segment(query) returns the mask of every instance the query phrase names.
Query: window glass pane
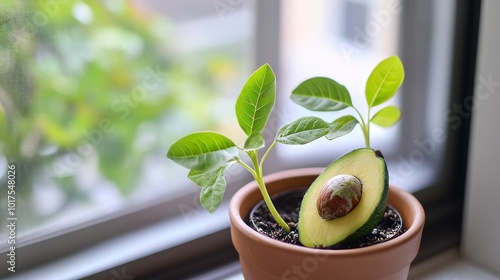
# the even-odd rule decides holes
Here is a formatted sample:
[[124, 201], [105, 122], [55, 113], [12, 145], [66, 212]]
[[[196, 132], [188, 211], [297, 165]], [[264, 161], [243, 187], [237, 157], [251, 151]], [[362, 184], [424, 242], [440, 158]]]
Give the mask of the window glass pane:
[[[166, 150], [173, 142], [189, 132], [208, 129], [222, 132], [236, 139], [240, 137], [232, 107], [242, 84], [250, 72], [252, 33], [252, 10], [240, 1], [230, 1], [223, 7], [209, 1], [125, 1], [117, 0], [95, 1], [71, 1], [3, 1], [0, 5], [0, 166], [0, 185], [6, 186], [7, 165], [16, 164], [16, 215], [19, 221], [17, 231], [19, 237], [30, 232], [31, 237], [94, 219], [99, 216], [136, 206], [142, 207], [157, 197], [175, 198], [185, 190], [187, 170], [166, 159]], [[2, 193], [0, 204], [2, 221], [6, 219], [7, 200]], [[6, 228], [0, 228], [1, 240], [6, 239]]]
[[[287, 80], [282, 81], [286, 94], [282, 94], [283, 102], [289, 102], [289, 95], [299, 82], [311, 77], [318, 76], [329, 77], [346, 86], [350, 93], [355, 106], [362, 109], [361, 113], [366, 118], [367, 109], [364, 92], [366, 80], [374, 66], [383, 59], [397, 53], [398, 39], [397, 35], [399, 15], [395, 14], [382, 26], [374, 19], [372, 13], [376, 5], [370, 1], [315, 1], [317, 5], [296, 1], [282, 3], [282, 27], [283, 31], [282, 40], [281, 59], [283, 75]], [[327, 149], [347, 151], [346, 147], [360, 147], [365, 144], [360, 130], [356, 128], [352, 137], [339, 138], [329, 145], [324, 140], [301, 148], [290, 147], [282, 147], [284, 157], [288, 154], [285, 150], [292, 150], [297, 153], [309, 154], [315, 148], [320, 149], [327, 147]], [[373, 126], [372, 137], [373, 146], [389, 153], [392, 148], [397, 145], [400, 132], [400, 126], [389, 129], [380, 129]], [[331, 113], [316, 113], [308, 111], [296, 105], [287, 105], [281, 109], [290, 114], [317, 115], [331, 121], [345, 114], [356, 114], [352, 109]], [[399, 105], [397, 96], [390, 103]]]
[[[440, 112], [444, 112], [449, 93], [449, 81], [452, 50], [454, 4], [450, 1], [434, 2], [429, 0], [418, 4], [419, 10], [413, 9], [411, 1], [384, 1], [350, 0], [335, 1], [317, 0], [312, 2], [294, 1], [283, 1], [281, 5], [280, 70], [280, 100], [277, 116], [284, 123], [305, 115], [317, 115], [330, 122], [345, 114], [358, 115], [350, 108], [337, 112], [312, 112], [292, 103], [289, 98], [292, 91], [303, 80], [317, 76], [329, 77], [346, 86], [350, 93], [354, 104], [366, 120], [368, 108], [366, 104], [365, 93], [366, 80], [373, 69], [380, 61], [395, 54], [400, 56], [406, 69], [405, 81], [399, 93], [387, 103], [372, 109], [371, 116], [386, 105], [395, 105], [401, 108], [405, 121], [387, 129], [372, 125], [370, 133], [371, 147], [382, 151], [387, 160], [393, 183], [402, 182], [407, 189], [415, 190], [428, 185], [435, 177], [439, 169], [440, 153], [443, 141], [433, 142], [435, 148], [431, 154], [427, 154], [415, 143], [425, 141], [438, 128], [444, 132], [446, 125]], [[325, 165], [342, 154], [365, 145], [361, 130], [358, 125], [351, 134], [331, 141], [324, 139], [302, 146], [277, 146], [277, 160], [286, 168], [307, 165]], [[416, 29], [420, 34], [411, 34]]]

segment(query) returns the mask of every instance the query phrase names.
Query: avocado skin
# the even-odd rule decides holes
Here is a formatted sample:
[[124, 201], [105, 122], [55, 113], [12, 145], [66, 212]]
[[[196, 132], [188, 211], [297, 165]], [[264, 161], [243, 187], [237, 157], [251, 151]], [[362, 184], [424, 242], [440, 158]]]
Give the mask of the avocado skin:
[[352, 242], [372, 232], [372, 231], [378, 224], [382, 218], [384, 214], [386, 208], [389, 190], [388, 183], [389, 182], [387, 165], [384, 158], [380, 156], [378, 152], [374, 151], [377, 157], [381, 158], [384, 163], [384, 184], [382, 198], [376, 209], [369, 220], [361, 227], [351, 235], [339, 243], [340, 244], [347, 244]]
[[[377, 150], [377, 152], [372, 149], [366, 148], [362, 148], [360, 149], [354, 150], [342, 156], [328, 166], [322, 174], [328, 173], [332, 166], [343, 163], [343, 161], [359, 154], [371, 154], [379, 160], [382, 165], [382, 176], [381, 180], [382, 194], [374, 210], [365, 223], [364, 223], [353, 232], [343, 239], [331, 244], [310, 244], [300, 233], [300, 229], [306, 226], [303, 220], [301, 224], [301, 217], [304, 217], [302, 208], [299, 215], [299, 239], [306, 247], [318, 247], [325, 248], [329, 247], [334, 248], [341, 245], [350, 243], [372, 232], [373, 228], [377, 226], [385, 211], [386, 207], [389, 190], [389, 183], [387, 166], [385, 160]], [[307, 192], [302, 201], [303, 206], [305, 201], [308, 197]], [[311, 186], [311, 187], [315, 186], [316, 180]], [[331, 176], [338, 175], [332, 173]], [[348, 218], [349, 214], [344, 217]], [[317, 199], [316, 198], [308, 198], [310, 199]]]
[[357, 240], [362, 237], [371, 233], [374, 228], [378, 225], [384, 214], [386, 209], [386, 205], [388, 194], [388, 186], [384, 191], [383, 197], [385, 197], [378, 205], [376, 209], [370, 218], [365, 224], [352, 234], [336, 244], [344, 245], [342, 244], [348, 244]]

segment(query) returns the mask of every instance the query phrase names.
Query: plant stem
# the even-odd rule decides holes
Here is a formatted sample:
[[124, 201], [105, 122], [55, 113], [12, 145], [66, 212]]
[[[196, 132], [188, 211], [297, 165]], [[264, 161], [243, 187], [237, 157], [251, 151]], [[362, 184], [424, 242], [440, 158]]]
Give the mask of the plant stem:
[[249, 166], [238, 157], [236, 158], [235, 158], [237, 162], [250, 172], [253, 177], [256, 178], [257, 176], [256, 172]]
[[368, 124], [363, 131], [364, 135], [365, 143], [366, 148], [370, 148], [369, 130], [369, 122]]
[[[366, 148], [370, 148], [370, 143], [369, 132], [370, 134], [369, 127], [370, 121], [369, 116], [370, 112], [368, 112], [368, 121], [365, 123], [364, 119], [360, 112], [353, 106], [352, 107], [357, 113], [358, 114], [361, 121], [360, 125], [364, 136], [365, 144]], [[368, 110], [370, 111], [370, 107]]]
[[[290, 228], [286, 222], [282, 218], [279, 214], [272, 201], [270, 197], [262, 177], [263, 176], [262, 171], [262, 164], [265, 158], [261, 159], [261, 163], [259, 166], [258, 160], [257, 151], [251, 151], [248, 153], [252, 161], [255, 168], [255, 175], [254, 177], [257, 183], [263, 197], [265, 203], [276, 222], [288, 233], [290, 232]], [[268, 152], [273, 148], [276, 142], [273, 142], [273, 143], [268, 150]], [[267, 156], [267, 151], [265, 156]]]
[[260, 170], [263, 170], [263, 165], [265, 160], [269, 154], [272, 149], [274, 148], [277, 143], [277, 142], [275, 139], [273, 142], [265, 153], [262, 158], [259, 166]]
[[370, 148], [370, 137], [369, 139], [370, 133], [370, 112], [371, 108], [370, 105], [368, 109], [367, 120], [365, 129], [366, 131], [365, 136], [365, 140], [366, 148]]
[[262, 194], [267, 207], [271, 213], [271, 214], [278, 224], [288, 233], [290, 232], [290, 228], [287, 223], [283, 220], [274, 206], [274, 205], [268, 193], [264, 182], [262, 178], [258, 177], [256, 180], [259, 186], [259, 188]]

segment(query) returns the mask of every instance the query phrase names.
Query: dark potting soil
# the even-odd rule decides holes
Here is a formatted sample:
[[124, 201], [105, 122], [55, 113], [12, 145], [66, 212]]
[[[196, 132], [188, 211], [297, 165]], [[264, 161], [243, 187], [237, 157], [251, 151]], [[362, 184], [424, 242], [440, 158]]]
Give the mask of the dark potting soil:
[[[266, 205], [262, 202], [257, 205], [250, 215], [248, 222], [247, 220], [248, 225], [258, 232], [271, 238], [291, 244], [302, 246], [299, 240], [297, 225], [301, 201], [304, 194], [305, 190], [294, 190], [273, 199], [275, 206], [282, 217], [292, 230], [288, 233], [279, 226], [270, 213]], [[407, 230], [401, 226], [401, 217], [394, 211], [392, 207], [387, 207], [383, 217], [377, 226], [371, 233], [366, 236], [348, 244], [344, 244], [336, 245], [334, 249], [344, 249], [365, 247], [384, 242], [400, 235]]]

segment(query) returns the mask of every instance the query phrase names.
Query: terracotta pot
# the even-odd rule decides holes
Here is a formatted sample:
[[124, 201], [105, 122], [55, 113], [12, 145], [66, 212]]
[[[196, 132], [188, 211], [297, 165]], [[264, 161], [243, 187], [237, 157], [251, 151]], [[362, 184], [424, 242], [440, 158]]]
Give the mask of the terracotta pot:
[[[406, 279], [409, 271], [410, 264], [416, 256], [419, 249], [425, 216], [422, 206], [411, 193], [390, 185], [388, 203], [398, 210], [402, 217], [407, 231], [403, 235], [383, 243], [363, 248], [340, 250], [325, 250], [308, 248], [289, 244], [271, 239], [258, 233], [252, 229], [244, 222], [251, 210], [262, 198], [255, 181], [242, 187], [232, 198], [229, 209], [232, 240], [235, 247], [239, 254], [242, 271], [247, 280], [253, 279], [258, 280], [287, 279], [291, 280], [316, 279]], [[309, 186], [324, 168], [307, 168], [283, 171], [269, 175], [264, 178], [270, 195], [293, 188]]]

